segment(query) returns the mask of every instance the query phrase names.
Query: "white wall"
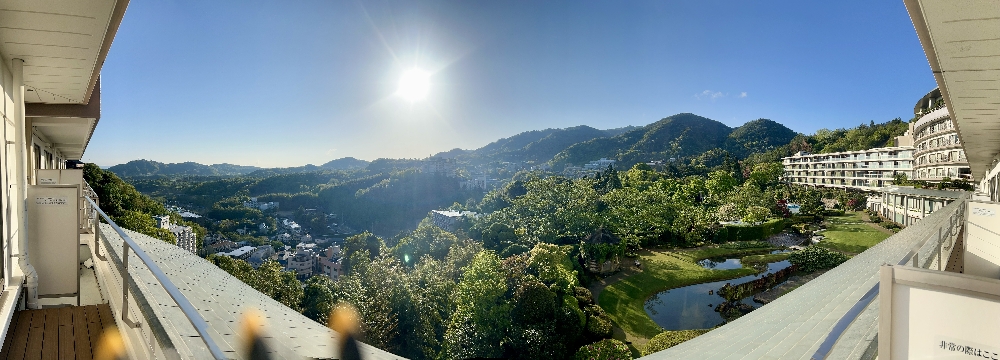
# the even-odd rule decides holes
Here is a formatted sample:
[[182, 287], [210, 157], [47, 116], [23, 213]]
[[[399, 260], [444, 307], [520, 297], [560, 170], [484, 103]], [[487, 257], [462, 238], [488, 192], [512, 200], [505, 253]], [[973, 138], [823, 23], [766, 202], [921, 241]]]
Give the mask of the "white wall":
[[8, 116], [13, 110], [14, 106], [13, 99], [13, 77], [8, 65], [8, 60], [0, 54], [0, 88], [2, 95], [2, 104], [0, 110], [3, 120], [2, 136], [4, 140], [0, 147], [0, 200], [0, 216], [3, 228], [0, 238], [3, 260], [3, 285], [6, 286], [9, 282], [12, 271], [19, 272], [12, 264], [10, 256], [13, 252], [12, 245], [16, 244], [19, 228], [21, 211], [19, 202], [15, 201], [17, 192], [15, 187], [17, 183], [15, 153], [14, 142], [16, 134], [15, 121]]

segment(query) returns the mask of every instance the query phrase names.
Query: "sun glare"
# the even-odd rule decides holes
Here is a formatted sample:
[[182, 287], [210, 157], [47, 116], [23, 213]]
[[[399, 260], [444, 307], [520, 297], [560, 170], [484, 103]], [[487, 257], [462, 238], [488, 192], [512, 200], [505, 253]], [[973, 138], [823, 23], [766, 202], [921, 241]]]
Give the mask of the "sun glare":
[[422, 100], [427, 96], [430, 86], [430, 73], [426, 71], [417, 68], [413, 68], [404, 72], [401, 76], [397, 93], [401, 97], [411, 102], [414, 102]]

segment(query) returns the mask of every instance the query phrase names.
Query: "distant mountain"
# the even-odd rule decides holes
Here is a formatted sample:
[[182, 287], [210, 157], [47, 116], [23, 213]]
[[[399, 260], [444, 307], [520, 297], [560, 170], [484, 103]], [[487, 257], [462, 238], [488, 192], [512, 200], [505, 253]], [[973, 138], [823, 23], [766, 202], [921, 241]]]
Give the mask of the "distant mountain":
[[614, 136], [630, 131], [637, 129], [640, 126], [628, 126], [624, 127], [604, 130], [603, 130], [607, 136], [611, 137]]
[[759, 119], [748, 122], [737, 128], [733, 129], [729, 136], [729, 142], [725, 148], [738, 157], [743, 158], [753, 153], [761, 153], [789, 143], [796, 135], [798, 134], [783, 125], [768, 119]]
[[319, 167], [325, 169], [340, 170], [344, 170], [359, 169], [367, 167], [370, 163], [367, 161], [361, 160], [351, 157], [343, 157], [345, 158], [336, 159], [326, 163]]
[[445, 152], [441, 152], [430, 157], [432, 158], [439, 159], [449, 159], [458, 158], [467, 155], [473, 151], [456, 148]]
[[516, 135], [506, 138], [502, 138], [481, 148], [474, 150], [472, 155], [476, 157], [491, 157], [495, 155], [517, 151], [532, 143], [542, 139], [561, 129], [553, 129], [549, 129], [529, 131], [520, 133]]
[[508, 153], [504, 156], [506, 160], [528, 161], [545, 162], [561, 151], [574, 144], [587, 141], [598, 138], [608, 137], [605, 132], [588, 126], [577, 126], [564, 129], [558, 129], [543, 138], [528, 144], [522, 148]]
[[[602, 158], [616, 159], [621, 167], [629, 167], [636, 163], [706, 155], [713, 162], [719, 162], [728, 154], [739, 159], [769, 151], [788, 144], [798, 134], [779, 123], [766, 119], [754, 120], [735, 128], [714, 120], [688, 113], [680, 113], [644, 126], [632, 126], [603, 130], [584, 125], [560, 129], [549, 129], [530, 131], [500, 139], [475, 150], [454, 149], [430, 156], [439, 159], [455, 159], [458, 163], [479, 164], [503, 161], [517, 162], [532, 161], [537, 163], [548, 162], [558, 170], [569, 164], [579, 165]], [[349, 157], [329, 161], [321, 166], [309, 165], [297, 167], [264, 169], [256, 167], [227, 164], [205, 165], [192, 162], [168, 164], [147, 160], [136, 160], [107, 169], [123, 177], [164, 175], [216, 176], [248, 175], [258, 177], [308, 172], [364, 169], [376, 173], [419, 167], [423, 163], [418, 159], [380, 159], [370, 162]], [[889, 134], [872, 125], [871, 130]], [[889, 135], [876, 137], [881, 139]]]
[[248, 174], [262, 168], [251, 166], [245, 166], [222, 163], [224, 164], [205, 165], [193, 162], [175, 163], [165, 163], [149, 160], [134, 160], [125, 164], [121, 164], [113, 166], [107, 169], [121, 177], [167, 175], [219, 176], [241, 175]]
[[601, 158], [617, 159], [625, 168], [639, 162], [694, 156], [716, 149], [724, 150], [740, 158], [756, 152], [764, 152], [778, 146], [787, 144], [796, 134], [786, 127], [770, 120], [763, 119], [752, 121], [735, 129], [717, 121], [689, 113], [680, 113], [642, 127], [638, 127], [615, 136], [603, 138], [596, 138], [570, 146], [553, 157], [552, 163], [557, 169], [570, 164], [579, 165]]
[[544, 162], [548, 161], [559, 152], [575, 144], [595, 139], [614, 136], [636, 128], [632, 126], [614, 129], [601, 130], [582, 125], [563, 129], [553, 128], [523, 132], [516, 135], [498, 140], [478, 149], [472, 150], [453, 149], [449, 151], [436, 154], [432, 158], [452, 158], [477, 162], [508, 161], [525, 161]]

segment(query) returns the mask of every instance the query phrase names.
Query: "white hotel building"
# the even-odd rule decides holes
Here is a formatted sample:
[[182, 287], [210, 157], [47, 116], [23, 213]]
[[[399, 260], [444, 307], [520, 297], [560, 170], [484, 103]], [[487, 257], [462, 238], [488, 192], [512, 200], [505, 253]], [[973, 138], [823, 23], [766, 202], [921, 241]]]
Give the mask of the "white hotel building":
[[972, 174], [957, 130], [953, 123], [948, 110], [941, 95], [941, 90], [936, 88], [923, 97], [915, 106], [914, 113], [918, 119], [911, 127], [910, 131], [915, 149], [914, 156], [915, 161], [912, 179], [934, 182], [943, 180], [943, 178], [972, 180]]
[[[803, 152], [782, 159], [785, 170], [785, 180], [793, 184], [808, 185], [822, 187], [847, 188], [866, 190], [874, 190], [891, 184], [895, 175], [900, 173], [906, 174], [908, 178], [912, 177], [913, 167], [913, 154], [914, 148], [910, 146], [898, 146], [857, 151], [819, 154], [811, 154]], [[897, 142], [907, 143], [903, 137], [898, 137]]]

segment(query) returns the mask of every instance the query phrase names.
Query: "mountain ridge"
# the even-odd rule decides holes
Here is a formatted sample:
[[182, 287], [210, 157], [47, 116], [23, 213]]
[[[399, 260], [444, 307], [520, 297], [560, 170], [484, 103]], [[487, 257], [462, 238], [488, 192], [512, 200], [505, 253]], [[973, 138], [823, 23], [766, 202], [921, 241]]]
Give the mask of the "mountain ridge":
[[[622, 167], [629, 167], [635, 163], [696, 156], [707, 153], [728, 154], [739, 159], [758, 153], [763, 153], [787, 144], [798, 134], [780, 123], [767, 119], [752, 120], [736, 127], [731, 127], [718, 121], [690, 113], [679, 113], [643, 126], [631, 126], [602, 130], [585, 125], [570, 127], [527, 131], [496, 140], [477, 149], [469, 150], [457, 148], [431, 155], [431, 159], [450, 159], [475, 165], [497, 162], [521, 162], [548, 163], [558, 170], [570, 164], [578, 165], [601, 158], [616, 159]], [[420, 165], [418, 159], [378, 159], [370, 162], [347, 156], [323, 164], [284, 168], [265, 168], [227, 164], [204, 165], [192, 162], [176, 163], [163, 163], [150, 160], [135, 160], [107, 168], [124, 177], [165, 175], [222, 176], [289, 173], [330, 170], [359, 170], [384, 171]]]

